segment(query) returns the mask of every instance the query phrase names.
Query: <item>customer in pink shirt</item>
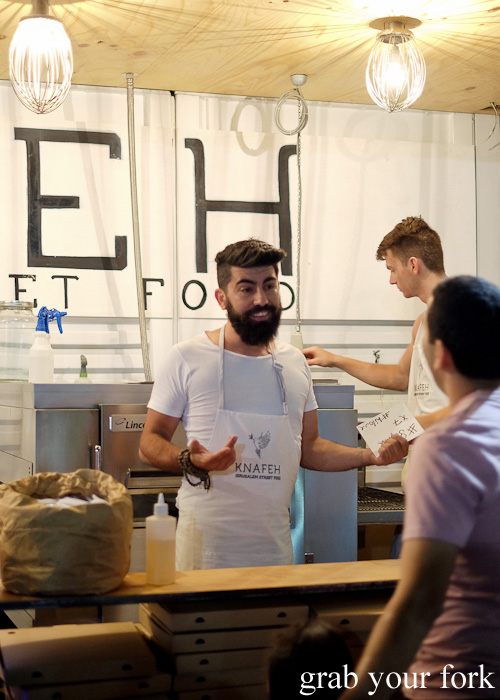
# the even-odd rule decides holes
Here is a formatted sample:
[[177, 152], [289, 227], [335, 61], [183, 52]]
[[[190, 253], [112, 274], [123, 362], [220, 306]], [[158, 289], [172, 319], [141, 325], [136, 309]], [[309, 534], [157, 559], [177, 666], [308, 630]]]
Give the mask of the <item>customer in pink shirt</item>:
[[356, 671], [356, 684], [341, 695], [342, 700], [390, 698], [396, 690], [412, 700], [500, 699], [500, 288], [483, 280], [471, 277], [454, 277], [444, 281], [435, 288], [425, 328], [424, 351], [437, 383], [450, 399], [451, 414], [430, 428], [416, 441], [413, 465], [408, 484], [401, 564], [401, 581], [373, 631]]

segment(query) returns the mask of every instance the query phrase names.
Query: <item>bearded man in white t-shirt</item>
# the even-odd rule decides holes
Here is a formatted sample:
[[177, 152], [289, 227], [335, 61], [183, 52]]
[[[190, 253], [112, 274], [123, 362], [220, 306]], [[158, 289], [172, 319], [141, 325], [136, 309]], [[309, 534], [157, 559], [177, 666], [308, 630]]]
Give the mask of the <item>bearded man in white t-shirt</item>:
[[[154, 384], [140, 446], [140, 456], [144, 462], [169, 472], [182, 470], [184, 477], [178, 494], [177, 565], [178, 570], [294, 564], [289, 524], [289, 508], [299, 466], [320, 471], [342, 471], [372, 464], [387, 464], [400, 460], [407, 450], [407, 442], [396, 436], [385, 442], [376, 457], [369, 449], [351, 448], [320, 438], [317, 425], [317, 407], [307, 362], [299, 350], [275, 339], [281, 316], [278, 275], [278, 265], [286, 253], [260, 240], [250, 239], [229, 245], [216, 256], [218, 284], [215, 297], [228, 317], [225, 325], [177, 345], [166, 356], [163, 367]], [[170, 442], [180, 420], [185, 430], [189, 447], [182, 451]]]

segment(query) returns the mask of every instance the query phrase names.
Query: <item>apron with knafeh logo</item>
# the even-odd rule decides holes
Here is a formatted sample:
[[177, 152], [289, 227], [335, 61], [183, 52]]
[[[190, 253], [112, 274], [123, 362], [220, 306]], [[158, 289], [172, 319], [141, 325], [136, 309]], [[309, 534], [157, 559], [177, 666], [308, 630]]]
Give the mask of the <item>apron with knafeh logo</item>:
[[281, 394], [283, 411], [281, 415], [258, 414], [226, 410], [224, 396], [224, 329], [221, 329], [219, 345], [219, 404], [214, 428], [208, 449], [212, 453], [224, 446], [231, 435], [238, 435], [236, 462], [223, 472], [211, 471], [212, 487], [210, 491], [191, 486], [184, 481], [178, 496], [180, 516], [177, 531], [177, 570], [294, 564], [289, 523], [289, 507], [300, 463], [300, 449], [295, 441], [289, 418], [282, 364], [278, 362], [272, 349], [270, 354]]

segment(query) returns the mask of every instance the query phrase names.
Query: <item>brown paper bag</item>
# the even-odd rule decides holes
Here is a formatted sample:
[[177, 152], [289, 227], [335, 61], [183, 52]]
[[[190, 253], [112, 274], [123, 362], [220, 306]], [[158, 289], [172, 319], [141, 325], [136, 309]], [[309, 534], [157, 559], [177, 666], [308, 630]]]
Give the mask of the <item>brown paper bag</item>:
[[[125, 486], [108, 474], [88, 469], [82, 469], [69, 473], [44, 472], [9, 483], [0, 485], [0, 567], [2, 582], [6, 589], [12, 593], [29, 595], [94, 594], [104, 593], [117, 587], [129, 570], [133, 518], [132, 499]], [[68, 508], [56, 507], [41, 503], [39, 499], [69, 496], [89, 497], [95, 494], [108, 503], [88, 503]]]

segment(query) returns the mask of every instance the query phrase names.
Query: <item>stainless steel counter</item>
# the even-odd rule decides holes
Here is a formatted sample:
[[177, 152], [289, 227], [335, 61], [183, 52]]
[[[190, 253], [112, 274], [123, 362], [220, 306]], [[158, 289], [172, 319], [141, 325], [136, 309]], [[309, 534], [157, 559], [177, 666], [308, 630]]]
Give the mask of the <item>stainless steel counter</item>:
[[31, 409], [56, 408], [93, 408], [102, 403], [148, 403], [152, 388], [152, 382], [130, 383], [82, 384], [59, 383], [41, 384], [34, 384], [27, 382], [0, 382], [0, 406], [6, 406]]
[[[35, 384], [20, 382], [0, 383], [0, 482], [7, 482], [30, 475], [38, 471], [52, 471], [67, 472], [82, 468], [91, 468], [95, 466], [96, 454], [95, 448], [102, 444], [101, 405], [113, 405], [140, 406], [139, 413], [146, 414], [145, 408], [151, 392], [152, 384], [141, 383], [135, 384]], [[134, 456], [129, 452], [131, 466], [134, 462]]]

